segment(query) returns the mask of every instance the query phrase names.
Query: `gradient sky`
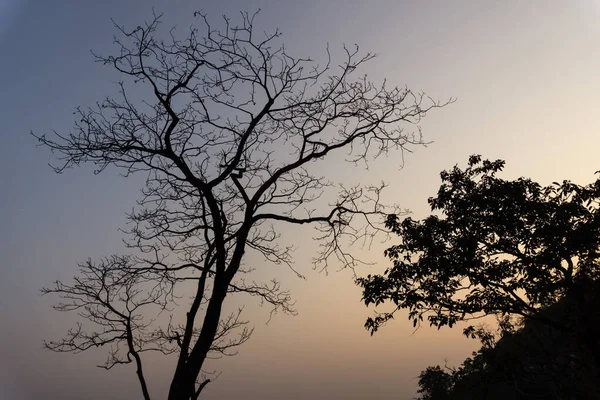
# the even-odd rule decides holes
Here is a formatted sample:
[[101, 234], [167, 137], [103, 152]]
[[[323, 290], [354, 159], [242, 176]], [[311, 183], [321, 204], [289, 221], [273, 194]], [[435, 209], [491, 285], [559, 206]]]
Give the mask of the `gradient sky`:
[[[187, 27], [193, 10], [204, 9], [211, 17], [262, 8], [257, 24], [266, 30], [280, 26], [287, 49], [295, 55], [319, 57], [328, 42], [333, 49], [353, 43], [381, 55], [365, 69], [371, 78], [424, 91], [436, 99], [458, 98], [455, 104], [429, 114], [422, 124], [425, 137], [435, 143], [409, 155], [401, 172], [397, 155], [378, 162], [368, 171], [338, 168], [334, 178], [349, 182], [387, 181], [391, 186], [385, 198], [412, 210], [418, 219], [427, 215], [426, 199], [437, 191], [440, 171], [465, 162], [472, 153], [507, 160], [506, 177], [528, 176], [543, 183], [565, 179], [589, 183], [600, 166], [597, 153], [600, 148], [600, 0], [407, 1], [379, 0], [243, 1], [141, 0], [0, 0], [0, 185], [0, 400], [26, 400], [36, 398], [86, 400], [141, 398], [133, 369], [126, 367], [107, 372], [93, 366], [103, 361], [103, 353], [80, 355], [51, 354], [40, 347], [42, 339], [57, 338], [74, 319], [50, 310], [50, 298], [39, 297], [39, 288], [57, 278], [68, 279], [75, 272], [75, 262], [121, 251], [119, 228], [138, 195], [136, 183], [120, 178], [112, 171], [94, 177], [89, 166], [56, 175], [47, 166], [49, 151], [38, 147], [28, 132], [67, 131], [71, 126], [75, 105], [89, 105], [115, 91], [116, 74], [93, 62], [89, 50], [110, 50], [113, 31], [110, 18], [134, 27], [150, 16], [152, 4], [165, 15], [165, 24]], [[223, 374], [207, 388], [205, 399], [410, 399], [415, 393], [418, 372], [430, 364], [461, 362], [477, 344], [462, 337], [459, 329], [420, 329], [415, 332], [406, 320], [399, 319], [371, 338], [361, 325], [370, 312], [360, 304], [360, 291], [353, 285], [349, 271], [319, 274], [310, 267], [311, 243], [301, 242], [295, 265], [307, 275], [307, 280], [296, 279], [287, 271], [265, 270], [265, 276], [278, 276], [295, 296], [299, 316], [277, 315], [267, 326], [268, 310], [248, 304], [248, 316], [256, 327], [255, 335], [236, 356], [212, 365]], [[167, 363], [149, 359], [150, 387], [163, 394], [172, 375]], [[369, 253], [378, 271], [386, 266], [379, 247]], [[292, 231], [291, 240], [305, 233]]]

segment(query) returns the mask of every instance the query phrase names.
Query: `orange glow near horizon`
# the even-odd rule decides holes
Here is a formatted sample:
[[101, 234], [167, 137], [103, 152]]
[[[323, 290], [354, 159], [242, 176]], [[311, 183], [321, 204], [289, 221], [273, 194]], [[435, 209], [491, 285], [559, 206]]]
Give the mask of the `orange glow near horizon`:
[[[595, 179], [594, 172], [600, 170], [600, 115], [598, 107], [600, 88], [600, 17], [597, 1], [493, 1], [419, 2], [380, 0], [367, 3], [356, 0], [285, 2], [236, 0], [201, 4], [212, 17], [255, 8], [263, 9], [256, 21], [263, 30], [281, 26], [286, 49], [299, 56], [321, 56], [328, 42], [334, 54], [345, 44], [359, 43], [362, 50], [380, 54], [362, 70], [374, 81], [422, 90], [436, 100], [458, 99], [455, 103], [426, 115], [420, 127], [431, 144], [404, 155], [392, 152], [369, 165], [369, 169], [327, 160], [318, 166], [330, 178], [347, 184], [388, 182], [383, 200], [411, 210], [415, 219], [429, 215], [427, 199], [438, 191], [440, 171], [464, 164], [472, 153], [488, 159], [506, 159], [505, 178], [529, 177], [543, 184], [566, 179], [585, 184]], [[78, 355], [52, 354], [41, 350], [41, 340], [55, 338], [78, 319], [51, 310], [49, 298], [38, 296], [39, 288], [58, 278], [66, 280], [74, 274], [76, 262], [123, 251], [120, 231], [125, 221], [123, 215], [140, 195], [134, 180], [121, 179], [111, 170], [94, 177], [90, 165], [55, 175], [47, 167], [48, 155], [25, 132], [67, 131], [72, 125], [73, 107], [92, 104], [115, 91], [116, 77], [93, 61], [87, 50], [109, 51], [113, 32], [109, 17], [134, 27], [151, 14], [151, 5], [143, 0], [94, 2], [24, 2], [0, 31], [3, 89], [0, 110], [4, 110], [0, 163], [3, 191], [0, 224], [1, 274], [0, 285], [0, 340], [4, 362], [0, 364], [0, 398], [23, 400], [38, 397], [70, 399], [140, 398], [133, 368], [123, 367], [107, 372], [94, 367], [106, 357], [101, 351]], [[258, 267], [257, 279], [277, 277], [297, 302], [298, 317], [278, 314], [267, 324], [270, 310], [248, 297], [237, 297], [226, 304], [233, 308], [245, 303], [245, 316], [257, 330], [235, 357], [213, 361], [207, 369], [222, 370], [222, 375], [207, 387], [205, 399], [413, 399], [419, 372], [429, 365], [459, 365], [478, 345], [462, 336], [460, 327], [438, 330], [424, 326], [416, 331], [402, 314], [372, 337], [362, 326], [372, 310], [363, 306], [351, 272], [332, 264], [328, 274], [312, 271], [311, 259], [316, 247], [311, 229], [284, 231], [282, 240], [296, 245], [295, 267], [308, 278], [300, 279], [282, 266], [265, 265], [260, 259], [248, 259]], [[186, 27], [199, 2], [190, 0], [154, 0], [157, 12], [165, 10], [165, 24]], [[169, 362], [150, 354], [147, 369], [151, 387], [163, 395], [172, 375]], [[382, 250], [394, 240], [356, 251], [375, 264], [357, 268], [358, 275], [382, 271], [389, 263]], [[0, 1], [0, 9], [16, 7], [16, 0]]]

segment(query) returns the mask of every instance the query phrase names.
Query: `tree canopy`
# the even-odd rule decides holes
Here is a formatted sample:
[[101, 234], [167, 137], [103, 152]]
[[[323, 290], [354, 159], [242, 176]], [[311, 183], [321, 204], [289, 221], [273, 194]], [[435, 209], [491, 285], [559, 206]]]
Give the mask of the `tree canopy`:
[[[483, 326], [469, 329], [468, 335], [481, 341], [482, 346], [458, 367], [442, 366], [428, 367], [419, 374], [419, 400], [506, 399], [597, 399], [600, 395], [600, 369], [585, 342], [579, 340], [576, 332], [587, 329], [585, 315], [596, 313], [599, 305], [597, 295], [595, 302], [590, 302], [582, 309], [579, 303], [567, 295], [556, 303], [544, 308], [543, 313], [564, 325], [574, 327], [571, 331], [559, 330], [539, 320], [529, 320], [521, 318], [500, 320], [500, 329], [496, 332]], [[596, 282], [596, 290], [600, 282]]]
[[[419, 221], [390, 214], [385, 225], [401, 239], [384, 252], [394, 263], [382, 273], [356, 279], [363, 290], [363, 300], [367, 304], [391, 303], [392, 309], [367, 320], [366, 327], [374, 333], [400, 309], [406, 309], [415, 326], [426, 319], [431, 325], [440, 327], [486, 315], [516, 315], [544, 322], [563, 329], [571, 329], [540, 311], [568, 295], [583, 305], [595, 292], [588, 287], [599, 276], [600, 212], [600, 179], [584, 187], [568, 181], [543, 186], [527, 178], [507, 180], [498, 177], [505, 164], [503, 160], [489, 161], [477, 156], [471, 156], [465, 169], [455, 168], [441, 173], [442, 184], [436, 196], [428, 200], [433, 214]], [[598, 351], [597, 339], [587, 331], [584, 338]]]

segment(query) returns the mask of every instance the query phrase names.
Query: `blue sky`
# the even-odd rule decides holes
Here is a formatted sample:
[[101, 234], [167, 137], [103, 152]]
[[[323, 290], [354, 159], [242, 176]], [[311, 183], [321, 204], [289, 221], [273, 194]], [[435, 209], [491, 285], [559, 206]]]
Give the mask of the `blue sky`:
[[[201, 9], [213, 18], [243, 10], [262, 9], [256, 24], [267, 30], [280, 26], [287, 49], [295, 55], [322, 57], [327, 42], [336, 54], [345, 42], [380, 55], [364, 69], [372, 79], [424, 91], [436, 99], [458, 98], [454, 104], [429, 114], [422, 125], [425, 138], [435, 142], [408, 155], [402, 171], [398, 154], [374, 164], [369, 170], [338, 168], [332, 171], [333, 178], [347, 182], [387, 181], [391, 186], [386, 198], [412, 210], [417, 218], [427, 215], [426, 199], [438, 189], [440, 171], [463, 162], [473, 153], [507, 160], [507, 177], [529, 176], [544, 183], [565, 179], [588, 183], [598, 169], [600, 68], [600, 1], [384, 1], [230, 1], [54, 0], [50, 1], [0, 0], [0, 113], [2, 124], [0, 131], [0, 354], [0, 399], [26, 400], [37, 397], [69, 399], [129, 399], [138, 396], [132, 369], [105, 372], [93, 366], [102, 361], [102, 354], [78, 355], [51, 354], [41, 349], [41, 339], [57, 337], [73, 319], [52, 312], [49, 299], [38, 296], [39, 288], [55, 279], [67, 279], [74, 273], [76, 262], [122, 251], [120, 227], [138, 195], [139, 181], [122, 179], [112, 169], [95, 177], [89, 165], [56, 175], [46, 165], [52, 158], [28, 133], [66, 132], [72, 125], [74, 107], [90, 105], [115, 91], [119, 76], [93, 61], [90, 51], [110, 52], [114, 30], [110, 18], [127, 26], [136, 26], [151, 16], [152, 7], [165, 14], [164, 24], [188, 28], [193, 11]], [[347, 273], [318, 274], [310, 269], [311, 242], [304, 242], [295, 264], [308, 274], [305, 282], [284, 271], [266, 271], [282, 278], [298, 302], [298, 317], [278, 316], [266, 326], [269, 311], [249, 305], [256, 334], [237, 356], [214, 365], [224, 373], [206, 392], [206, 398], [315, 399], [410, 399], [414, 394], [418, 372], [429, 364], [461, 361], [475, 345], [461, 337], [459, 330], [420, 330], [414, 333], [409, 323], [400, 319], [372, 338], [361, 326], [369, 312], [359, 303], [360, 293]], [[168, 363], [152, 360], [153, 384], [160, 393], [169, 382]], [[386, 266], [379, 248], [369, 253], [380, 269]]]

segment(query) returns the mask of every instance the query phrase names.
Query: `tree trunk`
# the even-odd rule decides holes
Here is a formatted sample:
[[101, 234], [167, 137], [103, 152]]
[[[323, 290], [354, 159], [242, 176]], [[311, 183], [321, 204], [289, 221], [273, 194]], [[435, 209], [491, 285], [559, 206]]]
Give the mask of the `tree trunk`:
[[227, 284], [217, 286], [215, 281], [215, 288], [208, 305], [200, 336], [197, 341], [182, 367], [177, 369], [173, 378], [169, 391], [168, 400], [189, 400], [194, 398], [196, 387], [196, 381], [216, 334], [221, 315], [221, 310], [227, 291]]

